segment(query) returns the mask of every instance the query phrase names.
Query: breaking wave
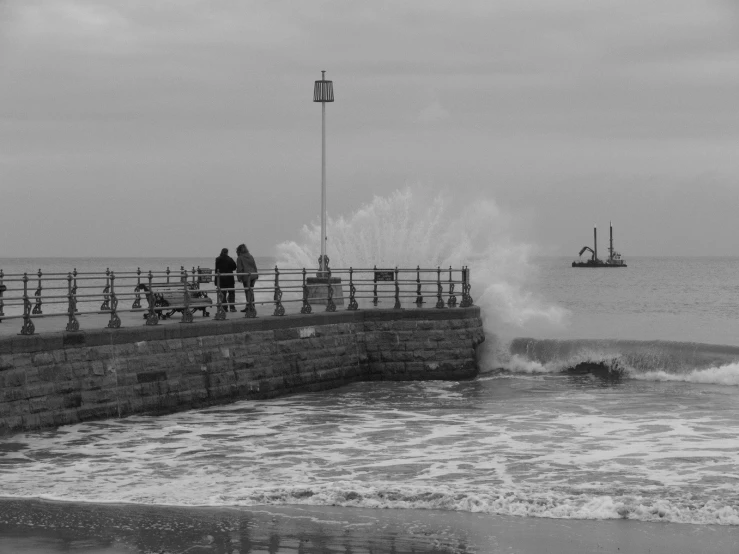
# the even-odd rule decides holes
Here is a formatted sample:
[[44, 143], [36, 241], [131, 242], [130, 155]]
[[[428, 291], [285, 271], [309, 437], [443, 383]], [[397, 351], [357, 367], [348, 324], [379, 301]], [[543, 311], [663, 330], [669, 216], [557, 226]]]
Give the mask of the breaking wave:
[[518, 338], [510, 342], [504, 350], [499, 349], [495, 356], [497, 368], [516, 374], [548, 374], [578, 371], [596, 373], [600, 371], [625, 378], [654, 381], [677, 381], [693, 383], [739, 386], [739, 347], [685, 342], [608, 340], [566, 340]]

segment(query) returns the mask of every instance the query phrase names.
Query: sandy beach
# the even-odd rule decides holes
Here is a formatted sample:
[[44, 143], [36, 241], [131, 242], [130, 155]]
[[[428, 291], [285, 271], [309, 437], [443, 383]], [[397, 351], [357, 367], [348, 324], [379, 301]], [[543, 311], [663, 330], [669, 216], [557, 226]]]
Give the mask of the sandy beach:
[[227, 553], [231, 554], [296, 552], [305, 553], [343, 552], [348, 553], [491, 552], [564, 554], [577, 553], [729, 554], [739, 552], [739, 528], [732, 526], [713, 526], [648, 523], [624, 520], [592, 521], [516, 517], [433, 510], [386, 510], [316, 506], [267, 506], [236, 509], [87, 504], [5, 499], [0, 502], [0, 553], [39, 554], [66, 552], [111, 554], [134, 553]]

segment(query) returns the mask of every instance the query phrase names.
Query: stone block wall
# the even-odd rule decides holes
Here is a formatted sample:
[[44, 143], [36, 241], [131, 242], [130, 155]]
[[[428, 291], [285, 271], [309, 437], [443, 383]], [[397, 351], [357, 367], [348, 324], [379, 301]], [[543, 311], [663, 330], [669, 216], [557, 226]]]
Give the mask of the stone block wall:
[[476, 347], [485, 339], [478, 307], [450, 310], [380, 310], [294, 315], [271, 319], [243, 319], [69, 333], [0, 338], [0, 434], [51, 427], [94, 419], [118, 417], [139, 413], [163, 413], [243, 399], [267, 398], [289, 393], [327, 389], [362, 380], [464, 379], [477, 375]]

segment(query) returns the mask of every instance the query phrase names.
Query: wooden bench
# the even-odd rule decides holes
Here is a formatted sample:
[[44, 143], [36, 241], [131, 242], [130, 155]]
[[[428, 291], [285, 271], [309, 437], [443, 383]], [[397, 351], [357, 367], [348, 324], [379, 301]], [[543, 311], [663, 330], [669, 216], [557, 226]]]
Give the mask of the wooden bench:
[[[166, 284], [162, 284], [152, 283], [150, 292], [148, 285], [142, 284], [139, 289], [144, 291], [148, 301], [153, 293], [153, 300], [154, 308], [160, 319], [167, 319], [177, 312], [183, 312], [185, 309], [185, 292], [182, 283]], [[212, 306], [213, 302], [208, 296], [207, 293], [199, 290], [197, 285], [187, 284], [189, 308], [193, 312], [200, 310], [204, 318], [209, 316], [208, 308]], [[148, 314], [144, 314], [145, 319]]]

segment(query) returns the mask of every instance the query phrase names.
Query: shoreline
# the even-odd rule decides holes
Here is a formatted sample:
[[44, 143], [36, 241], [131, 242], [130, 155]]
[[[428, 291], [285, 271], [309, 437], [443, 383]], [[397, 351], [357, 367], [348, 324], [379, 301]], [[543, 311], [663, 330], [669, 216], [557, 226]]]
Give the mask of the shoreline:
[[330, 506], [267, 505], [247, 507], [176, 507], [133, 504], [107, 504], [0, 498], [0, 551], [24, 554], [53, 554], [61, 552], [92, 552], [106, 554], [155, 552], [159, 553], [198, 552], [241, 554], [261, 552], [394, 552], [398, 554], [414, 552], [499, 552], [566, 554], [577, 552], [613, 553], [648, 552], [653, 554], [732, 553], [739, 551], [739, 526], [651, 523], [626, 520], [583, 520], [498, 516], [479, 513], [434, 510], [349, 508]]

